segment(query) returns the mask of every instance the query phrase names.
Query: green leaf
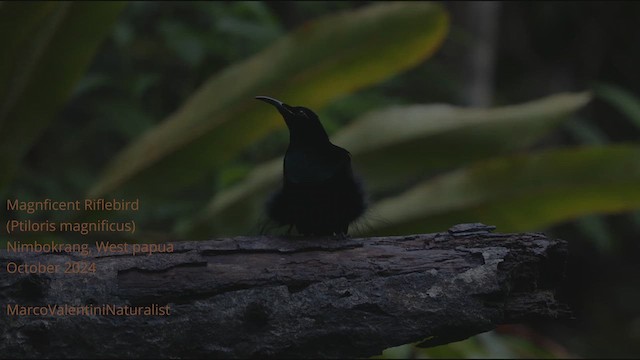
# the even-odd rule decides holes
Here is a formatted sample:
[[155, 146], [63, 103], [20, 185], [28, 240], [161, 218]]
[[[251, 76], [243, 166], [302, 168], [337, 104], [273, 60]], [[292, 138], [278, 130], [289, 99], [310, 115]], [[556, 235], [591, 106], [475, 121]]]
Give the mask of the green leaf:
[[90, 191], [90, 196], [98, 196], [117, 190], [139, 191], [137, 195], [179, 190], [200, 180], [213, 170], [235, 156], [248, 145], [284, 124], [277, 114], [252, 98], [257, 95], [270, 95], [291, 104], [302, 104], [316, 109], [339, 97], [378, 82], [416, 65], [433, 54], [443, 40], [448, 28], [448, 16], [439, 4], [418, 2], [378, 3], [377, 4], [327, 17], [306, 24], [262, 52], [243, 62], [228, 68], [210, 79], [183, 104], [174, 114], [119, 153], [107, 167], [101, 178]]
[[500, 231], [526, 231], [538, 229], [563, 221], [594, 213], [605, 213], [625, 211], [640, 208], [640, 147], [632, 145], [618, 145], [614, 146], [550, 150], [532, 154], [524, 154], [488, 160], [435, 178], [420, 184], [398, 196], [380, 201], [370, 209], [371, 214], [385, 221], [370, 222], [367, 233], [384, 234], [400, 234], [439, 231], [457, 223], [480, 222], [497, 226]]
[[[572, 94], [560, 94], [524, 104], [490, 109], [459, 108], [447, 105], [417, 105], [393, 107], [372, 112], [355, 121], [334, 136], [333, 142], [348, 149], [352, 154], [355, 167], [365, 180], [365, 184], [370, 192], [378, 193], [400, 187], [426, 173], [455, 167], [476, 160], [526, 147], [538, 140], [568, 115], [586, 104], [590, 97], [585, 93]], [[210, 203], [200, 218], [196, 220], [194, 234], [212, 227], [217, 234], [229, 234], [246, 232], [261, 214], [262, 206], [268, 192], [274, 190], [281, 178], [282, 159], [275, 159], [256, 168], [245, 180], [234, 187], [220, 193]]]
[[595, 87], [595, 94], [603, 99], [628, 117], [628, 118], [636, 127], [640, 129], [640, 99], [629, 92], [618, 86], [607, 84], [600, 84]]
[[0, 7], [0, 41], [3, 49], [0, 56], [0, 169], [0, 192], [8, 184], [20, 161], [40, 134], [71, 94], [73, 87], [83, 74], [98, 47], [110, 29], [118, 14], [126, 3], [118, 2], [1, 2]]
[[598, 249], [601, 253], [611, 253], [615, 247], [616, 243], [608, 226], [605, 220], [602, 216], [591, 215], [587, 215], [576, 220], [576, 225], [584, 238], [591, 241]]
[[564, 128], [578, 141], [583, 144], [594, 145], [603, 145], [609, 142], [606, 134], [599, 128], [591, 124], [587, 119], [580, 117], [573, 117], [571, 120], [566, 122]]
[[588, 93], [565, 93], [522, 104], [486, 109], [461, 108], [448, 105], [419, 105], [394, 107], [374, 112], [351, 124], [334, 137], [334, 143], [347, 148], [353, 155], [358, 170], [367, 181], [367, 186], [374, 192], [400, 186], [428, 172], [455, 167], [468, 162], [528, 147], [540, 139], [569, 115], [585, 105], [591, 97]]
[[188, 233], [190, 237], [197, 237], [201, 234], [209, 234], [213, 233], [217, 235], [248, 234], [258, 232], [248, 230], [256, 226], [263, 210], [263, 205], [270, 191], [275, 190], [282, 175], [282, 159], [275, 159], [257, 167], [239, 184], [221, 192], [210, 201], [203, 213], [190, 223], [185, 225], [183, 232]]

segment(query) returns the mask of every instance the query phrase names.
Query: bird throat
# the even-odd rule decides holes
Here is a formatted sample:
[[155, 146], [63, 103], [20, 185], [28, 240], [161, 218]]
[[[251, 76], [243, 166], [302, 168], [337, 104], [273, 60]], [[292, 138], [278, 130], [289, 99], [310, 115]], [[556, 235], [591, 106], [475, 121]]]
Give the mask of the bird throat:
[[330, 145], [330, 141], [326, 132], [319, 121], [309, 121], [312, 123], [307, 123], [300, 127], [301, 124], [289, 125], [289, 131], [290, 135], [289, 140], [290, 148], [316, 148]]

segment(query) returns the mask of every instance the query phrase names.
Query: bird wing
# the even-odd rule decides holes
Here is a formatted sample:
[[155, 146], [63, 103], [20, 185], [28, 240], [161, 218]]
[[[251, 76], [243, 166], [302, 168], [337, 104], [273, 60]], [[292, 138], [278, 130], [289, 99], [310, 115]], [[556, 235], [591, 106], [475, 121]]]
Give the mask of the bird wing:
[[286, 180], [292, 183], [302, 184], [323, 183], [328, 181], [337, 174], [341, 174], [351, 169], [351, 157], [349, 152], [342, 148], [331, 144], [331, 147], [322, 151], [293, 151], [289, 152], [285, 155], [284, 168], [284, 175]]

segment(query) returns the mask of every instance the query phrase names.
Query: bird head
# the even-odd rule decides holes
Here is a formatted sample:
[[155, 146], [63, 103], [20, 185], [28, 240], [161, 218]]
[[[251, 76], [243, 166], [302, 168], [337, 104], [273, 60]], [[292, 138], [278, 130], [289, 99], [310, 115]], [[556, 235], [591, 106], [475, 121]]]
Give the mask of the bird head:
[[270, 104], [274, 106], [282, 116], [290, 132], [290, 143], [305, 143], [328, 142], [328, 136], [319, 120], [318, 116], [311, 110], [305, 107], [297, 106], [291, 106], [271, 97], [261, 96], [256, 96], [255, 98]]

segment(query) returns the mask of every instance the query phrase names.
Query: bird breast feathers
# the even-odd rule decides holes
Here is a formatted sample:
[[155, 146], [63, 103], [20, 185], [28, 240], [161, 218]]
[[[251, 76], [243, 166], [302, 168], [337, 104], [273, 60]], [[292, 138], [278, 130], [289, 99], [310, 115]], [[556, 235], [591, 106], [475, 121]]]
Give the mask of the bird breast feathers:
[[284, 164], [284, 175], [287, 181], [295, 183], [321, 183], [330, 179], [338, 173], [345, 170], [345, 167], [350, 167], [350, 156], [348, 152], [342, 154], [335, 152], [327, 154], [316, 154], [300, 152], [292, 152], [286, 154]]

